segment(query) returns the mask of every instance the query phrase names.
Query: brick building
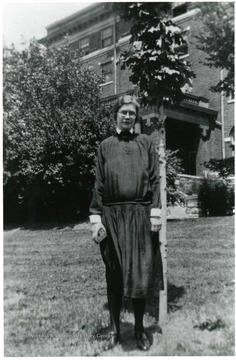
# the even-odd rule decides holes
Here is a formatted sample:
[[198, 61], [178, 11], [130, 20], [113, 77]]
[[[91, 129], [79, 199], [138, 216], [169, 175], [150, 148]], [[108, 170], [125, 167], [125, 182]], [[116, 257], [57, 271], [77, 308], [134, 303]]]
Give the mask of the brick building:
[[[234, 100], [222, 96], [209, 90], [211, 86], [216, 84], [220, 76], [219, 70], [207, 67], [202, 64], [205, 54], [196, 48], [196, 40], [194, 35], [198, 33], [200, 25], [197, 15], [200, 9], [196, 7], [196, 3], [173, 3], [172, 13], [174, 22], [181, 26], [187, 44], [179, 48], [180, 56], [188, 58], [196, 75], [193, 84], [193, 88], [186, 98], [178, 107], [166, 109], [166, 141], [167, 149], [174, 150], [178, 149], [182, 158], [186, 174], [195, 175], [201, 175], [204, 169], [203, 162], [213, 158], [232, 157], [234, 149]], [[53, 47], [62, 44], [66, 37], [72, 47], [79, 48], [83, 53], [82, 61], [86, 66], [90, 66], [104, 75], [104, 82], [100, 85], [103, 101], [113, 101], [119, 94], [130, 93], [136, 91], [133, 85], [129, 80], [128, 70], [121, 70], [120, 63], [120, 54], [126, 49], [130, 49], [129, 36], [130, 23], [123, 20], [111, 9], [111, 3], [96, 3], [47, 27], [47, 36], [39, 41]], [[155, 108], [141, 110], [141, 131], [151, 135], [156, 129], [156, 122], [157, 112]]]

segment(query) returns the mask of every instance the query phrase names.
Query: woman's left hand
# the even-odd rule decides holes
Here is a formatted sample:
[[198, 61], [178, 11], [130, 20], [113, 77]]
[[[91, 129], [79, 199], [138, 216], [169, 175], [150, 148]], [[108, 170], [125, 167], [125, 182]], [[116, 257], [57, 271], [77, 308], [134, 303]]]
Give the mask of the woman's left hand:
[[161, 218], [159, 217], [150, 217], [151, 226], [151, 230], [152, 232], [156, 232], [160, 231], [162, 224]]

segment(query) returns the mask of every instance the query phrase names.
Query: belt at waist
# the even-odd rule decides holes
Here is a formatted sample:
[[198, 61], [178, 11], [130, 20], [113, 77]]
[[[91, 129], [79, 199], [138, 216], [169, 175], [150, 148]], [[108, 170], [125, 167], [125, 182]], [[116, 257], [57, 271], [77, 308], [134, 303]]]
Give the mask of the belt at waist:
[[147, 205], [145, 206], [151, 205], [151, 201], [139, 201], [135, 200], [137, 201], [132, 201], [116, 202], [108, 202], [103, 204], [103, 206], [107, 206], [120, 205], [132, 204], [136, 204]]

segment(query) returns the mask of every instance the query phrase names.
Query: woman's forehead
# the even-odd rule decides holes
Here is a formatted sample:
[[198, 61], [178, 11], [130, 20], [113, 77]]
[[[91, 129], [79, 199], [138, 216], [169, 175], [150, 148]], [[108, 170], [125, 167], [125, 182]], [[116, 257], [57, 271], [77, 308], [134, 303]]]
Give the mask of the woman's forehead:
[[120, 108], [119, 110], [121, 111], [124, 110], [128, 111], [132, 111], [136, 112], [136, 110], [135, 106], [131, 103], [129, 104], [123, 104]]

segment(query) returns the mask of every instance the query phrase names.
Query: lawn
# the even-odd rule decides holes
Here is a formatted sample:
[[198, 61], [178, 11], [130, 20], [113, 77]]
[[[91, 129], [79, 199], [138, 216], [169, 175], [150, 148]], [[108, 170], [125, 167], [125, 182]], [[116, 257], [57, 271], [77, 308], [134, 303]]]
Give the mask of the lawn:
[[122, 344], [108, 352], [103, 352], [108, 328], [109, 316], [107, 306], [104, 268], [97, 245], [92, 242], [88, 223], [61, 227], [38, 229], [13, 229], [4, 232], [4, 355], [21, 357], [46, 356], [141, 356], [145, 355], [168, 356], [231, 356], [235, 355], [234, 344], [234, 285], [234, 217], [217, 217], [193, 219], [178, 221], [169, 221], [167, 225], [168, 257], [168, 319], [166, 325], [160, 330], [157, 321], [157, 308], [158, 300], [156, 294], [149, 302], [145, 316], [145, 325], [153, 344], [147, 354], [137, 350], [133, 334], [133, 316], [130, 303], [125, 301], [121, 316]]

